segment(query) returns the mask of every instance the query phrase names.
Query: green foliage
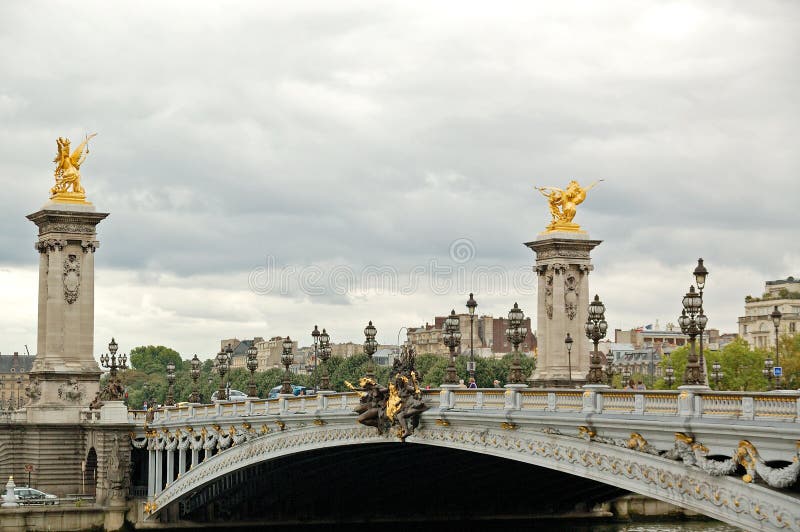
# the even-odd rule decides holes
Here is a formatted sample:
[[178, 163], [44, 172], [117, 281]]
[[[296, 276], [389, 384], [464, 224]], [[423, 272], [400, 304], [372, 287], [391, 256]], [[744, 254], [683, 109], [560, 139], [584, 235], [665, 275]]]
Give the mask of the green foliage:
[[[742, 339], [736, 339], [719, 351], [704, 351], [706, 365], [711, 386], [716, 387], [711, 374], [712, 364], [719, 361], [724, 377], [719, 382], [719, 389], [737, 391], [760, 391], [767, 390], [769, 386], [767, 380], [763, 375], [764, 361], [769, 353], [759, 350], [751, 350], [747, 342]], [[675, 382], [671, 388], [681, 385], [688, 357], [689, 347], [685, 346], [672, 352], [670, 356], [663, 359], [661, 363], [662, 374], [670, 358], [674, 369]], [[658, 389], [664, 389], [668, 388], [662, 377], [657, 381], [654, 387]]]
[[129, 356], [131, 367], [149, 374], [161, 373], [165, 373], [168, 362], [173, 362], [176, 367], [176, 371], [182, 368], [183, 363], [179, 353], [172, 349], [164, 346], [154, 346], [150, 345], [137, 347], [131, 350]]

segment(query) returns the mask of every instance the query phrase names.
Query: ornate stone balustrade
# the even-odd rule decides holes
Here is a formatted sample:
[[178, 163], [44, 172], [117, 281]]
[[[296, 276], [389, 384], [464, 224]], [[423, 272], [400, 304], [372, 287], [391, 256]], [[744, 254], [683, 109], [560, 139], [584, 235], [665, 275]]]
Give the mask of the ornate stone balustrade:
[[[640, 391], [607, 389], [587, 390], [538, 390], [466, 389], [444, 390], [423, 390], [424, 401], [433, 409], [454, 410], [518, 410], [525, 412], [589, 413], [620, 416], [663, 416], [756, 421], [800, 423], [800, 392], [767, 393], [761, 392], [667, 391]], [[358, 405], [359, 397], [356, 392], [346, 392], [284, 398], [249, 400], [242, 402], [219, 402], [208, 405], [193, 404], [174, 407], [164, 407], [153, 412], [153, 422], [178, 422], [186, 420], [237, 418], [252, 416], [351, 411]], [[145, 411], [130, 410], [129, 421], [137, 426], [145, 424], [147, 415]]]

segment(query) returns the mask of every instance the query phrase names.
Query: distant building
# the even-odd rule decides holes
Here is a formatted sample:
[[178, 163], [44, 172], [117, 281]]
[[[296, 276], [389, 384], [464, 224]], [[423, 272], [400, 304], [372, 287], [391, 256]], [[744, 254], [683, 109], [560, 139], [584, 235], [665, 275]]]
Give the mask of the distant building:
[[748, 295], [745, 299], [745, 315], [738, 318], [739, 334], [752, 348], [767, 349], [773, 349], [775, 345], [775, 329], [770, 315], [774, 310], [776, 306], [782, 314], [779, 330], [779, 334], [796, 334], [800, 329], [800, 281], [791, 276], [784, 280], [766, 281], [764, 294], [759, 299]]
[[[474, 317], [473, 328], [473, 340], [476, 357], [488, 357], [505, 354], [512, 351], [511, 343], [507, 340], [505, 331], [508, 327], [508, 320], [504, 318], [494, 318], [488, 315]], [[448, 355], [450, 350], [442, 343], [442, 330], [446, 316], [435, 316], [433, 324], [428, 323], [420, 327], [412, 327], [408, 329], [406, 345], [413, 346], [418, 354]], [[469, 354], [470, 346], [470, 317], [468, 313], [459, 314], [459, 324], [461, 335], [461, 346], [455, 351], [459, 354]], [[520, 346], [520, 352], [533, 352], [536, 348], [536, 338], [531, 327], [531, 318], [526, 318], [522, 325], [527, 328], [528, 333], [524, 341]]]
[[624, 368], [632, 375], [641, 375], [650, 377], [648, 384], [652, 384], [654, 380], [661, 377], [663, 372], [660, 363], [664, 354], [661, 343], [651, 346], [641, 346], [637, 347], [630, 343], [608, 343], [607, 350], [606, 359], [612, 362], [615, 370], [621, 374]]
[[[614, 342], [622, 344], [627, 343], [638, 349], [643, 348], [654, 348], [658, 345], [661, 345], [663, 352], [667, 354], [676, 348], [689, 344], [689, 336], [681, 332], [680, 329], [668, 323], [665, 330], [658, 330], [651, 328], [644, 327], [628, 330], [615, 329]], [[704, 345], [709, 347], [709, 349], [713, 349], [713, 345], [720, 337], [718, 329], [705, 329], [703, 336]]]
[[28, 399], [25, 393], [25, 389], [29, 382], [28, 374], [31, 369], [35, 356], [29, 355], [20, 356], [16, 351], [11, 355], [4, 355], [0, 354], [0, 409], [17, 408], [27, 403]]

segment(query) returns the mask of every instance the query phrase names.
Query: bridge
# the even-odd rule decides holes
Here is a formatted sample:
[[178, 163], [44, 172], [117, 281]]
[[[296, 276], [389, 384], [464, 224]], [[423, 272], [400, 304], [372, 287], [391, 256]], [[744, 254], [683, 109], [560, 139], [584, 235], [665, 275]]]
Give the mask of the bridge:
[[[419, 428], [405, 439], [403, 450], [419, 446], [448, 448], [541, 467], [665, 501], [749, 530], [800, 530], [800, 498], [796, 488], [800, 465], [800, 392], [745, 393], [712, 391], [704, 387], [686, 387], [678, 391], [633, 391], [587, 386], [582, 389], [461, 389], [423, 390], [423, 399], [430, 408], [421, 415]], [[398, 434], [357, 424], [354, 411], [360, 400], [358, 393], [323, 393], [317, 396], [167, 407], [155, 411], [148, 422], [143, 412], [130, 412], [132, 448], [146, 456], [147, 493], [137, 500], [138, 517], [145, 522], [177, 520], [226, 493], [226, 488], [248, 480], [259, 465], [310, 452], [356, 446], [399, 444]]]

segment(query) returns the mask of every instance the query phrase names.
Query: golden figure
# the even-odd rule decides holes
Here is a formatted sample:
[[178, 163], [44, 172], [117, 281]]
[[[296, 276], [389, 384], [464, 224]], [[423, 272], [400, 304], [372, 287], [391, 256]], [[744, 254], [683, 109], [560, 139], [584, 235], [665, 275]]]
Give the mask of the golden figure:
[[551, 223], [547, 226], [547, 232], [559, 231], [574, 232], [582, 232], [579, 225], [573, 222], [576, 212], [576, 207], [586, 199], [587, 192], [596, 186], [603, 178], [585, 188], [581, 187], [577, 181], [572, 180], [565, 190], [555, 187], [544, 186], [542, 187], [535, 187], [540, 193], [548, 199], [552, 219]]
[[56, 163], [55, 176], [55, 186], [51, 188], [51, 199], [57, 202], [87, 204], [85, 191], [80, 182], [81, 177], [80, 167], [89, 152], [88, 143], [96, 134], [86, 135], [85, 140], [70, 154], [70, 140], [62, 137], [57, 139], [57, 154], [53, 162]]

